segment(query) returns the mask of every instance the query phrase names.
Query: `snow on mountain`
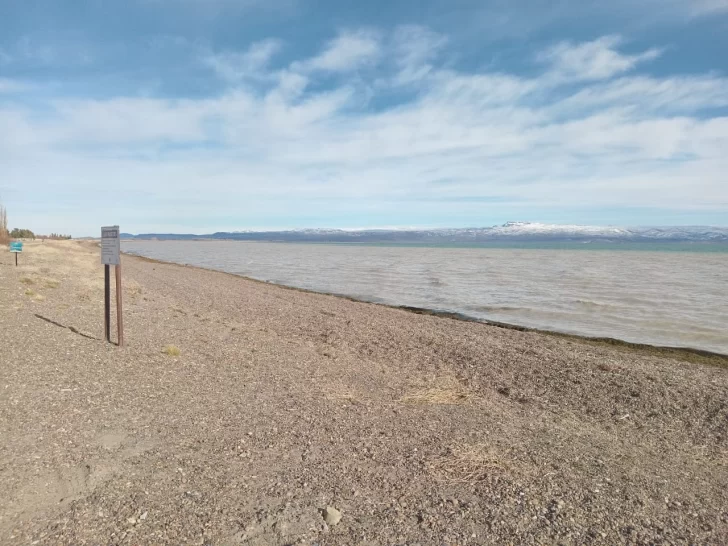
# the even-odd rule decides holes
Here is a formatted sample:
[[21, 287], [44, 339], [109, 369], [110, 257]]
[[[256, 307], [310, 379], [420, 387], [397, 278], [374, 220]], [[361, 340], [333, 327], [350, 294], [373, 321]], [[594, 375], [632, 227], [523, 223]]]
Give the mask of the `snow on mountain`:
[[693, 240], [716, 241], [728, 240], [728, 228], [700, 226], [677, 226], [675, 227], [634, 228], [633, 232], [646, 239], [654, 239], [659, 240], [663, 239], [680, 240]]
[[616, 240], [709, 241], [728, 241], [728, 228], [701, 226], [649, 227], [635, 227], [631, 228], [610, 226], [576, 225], [550, 224], [526, 222], [508, 222], [502, 225], [484, 228], [442, 230], [437, 232], [444, 235], [453, 236], [462, 236], [487, 239], [506, 239], [510, 238], [529, 239], [553, 239]]
[[546, 235], [583, 236], [595, 236], [622, 237], [630, 235], [630, 231], [626, 229], [617, 227], [613, 227], [574, 225], [564, 225], [522, 222], [508, 222], [500, 226], [495, 226], [489, 229], [490, 233], [504, 235]]

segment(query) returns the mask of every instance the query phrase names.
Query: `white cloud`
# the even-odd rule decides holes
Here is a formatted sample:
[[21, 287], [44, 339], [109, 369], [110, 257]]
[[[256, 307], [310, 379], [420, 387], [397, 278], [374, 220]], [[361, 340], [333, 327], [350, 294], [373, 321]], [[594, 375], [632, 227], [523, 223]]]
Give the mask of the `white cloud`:
[[90, 64], [94, 58], [90, 50], [83, 45], [72, 40], [49, 42], [47, 36], [42, 33], [36, 33], [23, 36], [14, 42], [7, 44], [5, 48], [0, 48], [0, 65], [24, 66], [29, 65], [40, 65], [81, 66]]
[[433, 62], [447, 43], [448, 38], [427, 28], [415, 25], [405, 25], [395, 29], [392, 39], [392, 52], [394, 60], [399, 68], [394, 84], [399, 85], [411, 84], [421, 80], [433, 71]]
[[539, 88], [539, 81], [526, 79], [499, 73], [481, 74], [464, 74], [448, 70], [439, 71], [432, 79], [433, 85], [429, 95], [431, 99], [451, 104], [456, 103], [462, 103], [481, 108], [485, 108], [490, 106], [516, 103], [525, 96]]
[[705, 15], [723, 12], [728, 12], [728, 0], [689, 0], [688, 2], [690, 11], [694, 15]]
[[633, 116], [654, 115], [658, 112], [664, 114], [691, 112], [706, 108], [728, 107], [728, 78], [714, 75], [686, 76], [658, 78], [643, 76], [625, 77], [584, 87], [568, 98], [554, 104], [552, 111], [572, 115], [576, 112], [590, 111], [596, 108], [609, 108], [617, 106], [634, 108]]
[[305, 90], [310, 80], [305, 76], [298, 73], [287, 71], [281, 71], [278, 75], [278, 87], [276, 91], [288, 99], [292, 100], [301, 96]]
[[60, 100], [55, 102], [55, 116], [51, 116], [44, 124], [49, 137], [54, 137], [71, 145], [112, 145], [129, 144], [139, 146], [148, 145], [152, 142], [163, 144], [169, 142], [192, 142], [205, 140], [204, 122], [206, 113], [211, 111], [210, 105], [204, 101], [172, 101], [142, 98], [119, 98], [108, 100]]
[[5, 93], [17, 93], [31, 88], [31, 85], [20, 81], [4, 78], [0, 78], [0, 94]]
[[240, 53], [231, 52], [225, 53], [211, 54], [204, 57], [203, 62], [215, 70], [220, 77], [231, 82], [238, 82], [248, 78], [256, 78], [260, 77], [274, 55], [280, 51], [282, 44], [279, 40], [269, 39], [252, 44], [247, 51]]
[[[178, 4], [177, 8], [181, 8], [185, 10], [191, 10], [194, 15], [198, 17], [207, 17], [218, 16], [229, 12], [233, 13], [255, 9], [265, 9], [270, 7], [271, 2], [266, 2], [263, 0], [141, 0], [147, 4], [153, 6], [155, 5], [168, 8], [172, 4]], [[283, 9], [288, 10], [296, 6], [297, 0], [275, 0], [274, 4], [276, 9], [281, 10]]]
[[29, 66], [47, 67], [52, 65], [62, 67], [80, 67], [90, 65], [94, 60], [94, 54], [86, 45], [71, 39], [56, 41], [51, 41], [45, 33], [27, 34], [12, 42], [7, 42], [4, 48], [0, 48], [0, 66], [8, 66], [16, 69], [20, 67], [25, 69]]
[[371, 66], [377, 62], [381, 54], [380, 41], [378, 33], [368, 30], [342, 31], [335, 39], [328, 43], [326, 47], [319, 55], [300, 63], [296, 63], [292, 68], [304, 71], [312, 71], [347, 72], [355, 70], [364, 66]]
[[[130, 97], [107, 99], [58, 99], [42, 102], [43, 116], [32, 107], [0, 102], [0, 191], [14, 195], [28, 186], [54, 194], [59, 188], [74, 199], [93, 199], [96, 181], [125, 187], [130, 203], [114, 205], [126, 215], [118, 220], [142, 232], [145, 215], [157, 217], [166, 205], [170, 218], [189, 208], [190, 214], [240, 218], [240, 224], [210, 227], [243, 228], [312, 206], [319, 213], [333, 210], [361, 217], [366, 211], [403, 207], [436, 213], [487, 210], [487, 199], [522, 207], [659, 207], [686, 210], [722, 210], [728, 201], [725, 173], [728, 169], [728, 117], [716, 115], [711, 109], [728, 106], [728, 79], [712, 74], [663, 78], [624, 74], [639, 63], [634, 56], [588, 55], [558, 56], [542, 75], [529, 77], [503, 72], [460, 71], [443, 67], [444, 38], [412, 26], [376, 40], [376, 49], [344, 46], [340, 36], [317, 57], [300, 60], [284, 69], [268, 68], [275, 48], [258, 44], [238, 56], [227, 93], [211, 98], [178, 100]], [[392, 99], [391, 89], [371, 85], [384, 72], [396, 79], [404, 69], [425, 74], [407, 81], [407, 93]], [[586, 44], [573, 44], [570, 51], [614, 51], [615, 40], [607, 38]], [[565, 87], [554, 83], [554, 70], [563, 75], [564, 62], [579, 81]], [[345, 71], [382, 59], [379, 70], [352, 76]], [[96, 224], [112, 211], [98, 199], [92, 207], [101, 217], [82, 220]], [[374, 109], [361, 100], [361, 88], [370, 89], [378, 103]], [[251, 73], [256, 76], [250, 85], [239, 86]], [[330, 71], [337, 71], [337, 83], [331, 84]]]
[[403, 25], [395, 29], [392, 40], [394, 45], [396, 61], [403, 66], [421, 64], [431, 62], [448, 42], [447, 37], [433, 31], [428, 28], [416, 25]]
[[16, 43], [16, 51], [19, 57], [25, 60], [31, 60], [47, 64], [53, 62], [57, 57], [57, 52], [55, 48], [44, 44], [35, 38], [28, 36], [24, 36]]
[[552, 77], [562, 80], [598, 80], [605, 79], [634, 69], [639, 63], [655, 59], [661, 54], [661, 49], [650, 49], [642, 53], [634, 55], [627, 55], [620, 53], [615, 49], [624, 42], [619, 36], [606, 36], [593, 41], [579, 44], [568, 42], [562, 42], [540, 53], [537, 57], [538, 61], [551, 65]]

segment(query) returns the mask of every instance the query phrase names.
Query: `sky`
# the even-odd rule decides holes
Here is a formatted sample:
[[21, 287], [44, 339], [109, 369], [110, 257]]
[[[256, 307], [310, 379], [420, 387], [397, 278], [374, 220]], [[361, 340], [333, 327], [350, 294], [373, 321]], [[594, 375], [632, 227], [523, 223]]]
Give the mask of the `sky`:
[[10, 226], [77, 236], [98, 235], [101, 225], [119, 224], [125, 233], [206, 233], [249, 229], [486, 226], [512, 221], [606, 225], [728, 225], [728, 0], [402, 0], [398, 1], [284, 0], [0, 0], [0, 199], [7, 208]]

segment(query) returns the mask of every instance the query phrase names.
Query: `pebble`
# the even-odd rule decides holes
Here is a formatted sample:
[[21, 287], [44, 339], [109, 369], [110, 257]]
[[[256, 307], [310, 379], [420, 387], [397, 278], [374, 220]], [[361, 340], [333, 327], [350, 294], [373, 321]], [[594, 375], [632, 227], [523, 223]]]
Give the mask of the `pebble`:
[[341, 521], [342, 515], [340, 511], [332, 507], [328, 507], [323, 511], [323, 515], [325, 523], [332, 527], [336, 525]]

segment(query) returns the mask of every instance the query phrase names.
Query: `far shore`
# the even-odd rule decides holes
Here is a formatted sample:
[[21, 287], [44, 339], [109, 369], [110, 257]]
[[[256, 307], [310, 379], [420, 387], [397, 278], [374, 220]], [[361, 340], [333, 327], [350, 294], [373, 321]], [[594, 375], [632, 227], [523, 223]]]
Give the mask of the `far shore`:
[[[716, 252], [728, 252], [728, 241], [699, 241], [667, 240], [623, 241], [577, 240], [573, 241], [563, 240], [529, 240], [509, 239], [469, 242], [437, 242], [377, 240], [363, 241], [350, 240], [342, 241], [311, 240], [261, 239], [214, 238], [196, 236], [192, 238], [166, 238], [162, 237], [140, 238], [121, 238], [122, 242], [220, 242], [253, 243], [296, 244], [362, 246], [441, 247], [464, 248], [523, 249], [552, 250], [574, 250], [578, 249], [589, 250], [615, 250], [620, 249], [632, 251], [660, 251], [664, 249], [687, 252], [704, 252], [706, 248]], [[101, 240], [97, 238], [83, 238], [77, 240]]]

